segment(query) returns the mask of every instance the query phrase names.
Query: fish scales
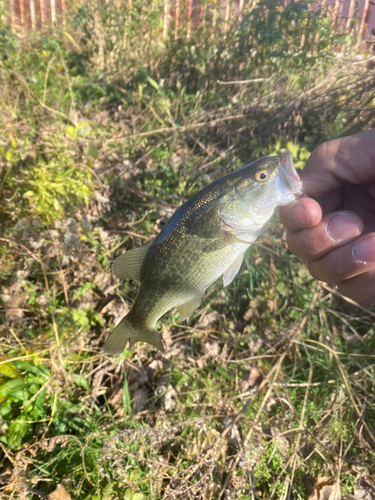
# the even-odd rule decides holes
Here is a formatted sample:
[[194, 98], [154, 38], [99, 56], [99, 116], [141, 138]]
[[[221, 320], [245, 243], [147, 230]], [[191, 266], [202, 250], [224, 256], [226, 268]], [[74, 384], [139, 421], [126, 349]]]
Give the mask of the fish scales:
[[137, 276], [141, 283], [138, 294], [130, 312], [119, 324], [103, 346], [104, 351], [114, 355], [121, 352], [129, 341], [130, 346], [139, 341], [145, 341], [163, 351], [163, 347], [156, 326], [158, 319], [173, 307], [177, 307], [183, 317], [189, 316], [200, 303], [206, 289], [223, 274], [225, 284], [229, 284], [240, 268], [244, 252], [261, 233], [277, 207], [292, 202], [301, 192], [301, 183], [293, 165], [290, 152], [286, 152], [278, 157], [267, 157], [256, 161], [240, 170], [227, 175], [213, 182], [176, 210], [169, 222], [151, 245], [138, 253], [143, 260], [138, 277], [138, 271], [125, 267], [133, 262], [134, 250], [121, 255], [113, 265], [113, 272], [121, 277]]

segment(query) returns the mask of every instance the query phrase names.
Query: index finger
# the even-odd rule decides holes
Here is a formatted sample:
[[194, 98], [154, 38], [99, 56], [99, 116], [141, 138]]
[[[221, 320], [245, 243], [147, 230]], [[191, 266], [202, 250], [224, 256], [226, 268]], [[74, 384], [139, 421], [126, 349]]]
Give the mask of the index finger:
[[280, 217], [282, 222], [286, 229], [293, 233], [294, 233], [302, 229], [310, 228], [316, 226], [322, 219], [322, 210], [318, 202], [310, 198], [300, 198], [294, 202], [280, 209]]

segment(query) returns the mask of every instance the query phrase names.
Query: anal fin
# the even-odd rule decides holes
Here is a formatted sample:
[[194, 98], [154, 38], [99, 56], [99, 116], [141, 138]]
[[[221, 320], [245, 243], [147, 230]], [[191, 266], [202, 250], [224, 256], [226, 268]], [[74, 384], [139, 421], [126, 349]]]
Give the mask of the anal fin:
[[120, 256], [113, 262], [112, 267], [112, 271], [115, 276], [119, 278], [123, 278], [135, 280], [141, 280], [141, 271], [144, 260], [150, 245], [148, 244], [128, 251]]
[[188, 318], [197, 307], [199, 307], [199, 306], [204, 295], [204, 291], [202, 291], [197, 294], [190, 299], [186, 302], [177, 306], [177, 307], [181, 320], [184, 320]]
[[227, 269], [224, 273], [223, 278], [223, 286], [225, 287], [231, 283], [239, 271], [243, 261], [244, 253], [241, 253]]

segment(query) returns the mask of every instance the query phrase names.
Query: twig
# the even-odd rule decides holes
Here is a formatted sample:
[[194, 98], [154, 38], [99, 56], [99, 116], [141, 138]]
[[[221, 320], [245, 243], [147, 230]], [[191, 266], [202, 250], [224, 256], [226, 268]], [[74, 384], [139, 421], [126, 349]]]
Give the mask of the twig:
[[375, 313], [359, 304], [359, 303], [350, 298], [343, 295], [337, 290], [335, 290], [329, 286], [323, 283], [322, 286], [325, 290], [339, 297], [350, 304], [356, 307], [362, 311], [375, 318]]
[[242, 84], [255, 83], [259, 82], [268, 81], [272, 80], [272, 78], [257, 78], [255, 79], [246, 80], [234, 81], [229, 81], [225, 82], [223, 81], [217, 80], [217, 84], [222, 85]]
[[232, 115], [216, 119], [209, 122], [204, 122], [193, 124], [188, 125], [180, 127], [176, 126], [177, 127], [166, 127], [158, 129], [151, 131], [134, 134], [125, 136], [127, 139], [140, 137], [144, 137], [160, 133], [169, 132], [183, 132], [197, 128], [210, 127], [216, 124], [221, 122], [234, 120], [242, 118], [247, 115], [244, 113], [236, 115]]
[[51, 270], [48, 266], [41, 261], [38, 257], [25, 246], [21, 244], [5, 238], [0, 237], [0, 241], [3, 241], [7, 243], [12, 245], [21, 247], [43, 267], [41, 268], [45, 267], [50, 270]]

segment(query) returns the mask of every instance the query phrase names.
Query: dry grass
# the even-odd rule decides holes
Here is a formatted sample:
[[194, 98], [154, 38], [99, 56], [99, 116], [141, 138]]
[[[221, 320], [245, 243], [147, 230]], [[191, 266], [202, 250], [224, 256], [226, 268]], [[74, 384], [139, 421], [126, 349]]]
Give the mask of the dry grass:
[[[72, 28], [71, 35], [80, 50], [73, 49], [67, 37], [56, 33], [18, 47], [14, 41], [12, 67], [2, 58], [1, 75], [4, 91], [0, 101], [3, 135], [0, 141], [0, 294], [0, 328], [1, 494], [6, 498], [51, 498], [59, 483], [71, 498], [100, 499], [205, 499], [307, 498], [321, 490], [338, 498], [338, 490], [355, 498], [374, 498], [375, 457], [374, 346], [374, 310], [345, 299], [335, 290], [310, 278], [304, 263], [287, 253], [283, 231], [276, 218], [260, 243], [252, 246], [240, 275], [227, 290], [215, 284], [190, 322], [181, 322], [174, 310], [162, 319], [161, 329], [166, 351], [164, 355], [142, 345], [113, 359], [100, 352], [104, 339], [129, 308], [137, 291], [137, 283], [115, 281], [110, 272], [110, 261], [122, 252], [151, 240], [161, 229], [175, 209], [209, 182], [255, 158], [290, 146], [298, 166], [302, 166], [315, 143], [374, 125], [373, 60], [353, 60], [350, 50], [344, 58], [331, 60], [322, 50], [322, 60], [308, 66], [304, 76], [285, 58], [264, 65], [264, 77], [277, 75], [265, 83], [223, 86], [199, 81], [199, 94], [189, 90], [197, 63], [187, 59], [188, 77], [182, 73], [175, 40], [164, 53], [159, 51], [146, 76], [143, 61], [138, 61], [139, 74], [116, 76], [120, 44], [98, 78], [94, 49], [99, 41], [91, 37], [86, 45]], [[236, 51], [219, 66], [222, 81], [234, 80], [232, 71], [238, 55]], [[160, 85], [169, 63], [171, 81]], [[235, 75], [238, 80], [260, 75]], [[310, 82], [307, 89], [298, 80]]]

